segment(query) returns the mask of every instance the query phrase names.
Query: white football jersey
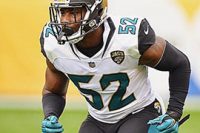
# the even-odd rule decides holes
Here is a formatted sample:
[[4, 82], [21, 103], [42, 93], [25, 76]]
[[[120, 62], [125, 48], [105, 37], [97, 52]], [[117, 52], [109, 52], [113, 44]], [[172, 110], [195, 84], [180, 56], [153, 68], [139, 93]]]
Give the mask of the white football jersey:
[[76, 85], [80, 92], [85, 98], [87, 102], [89, 112], [91, 116], [98, 120], [102, 122], [109, 123], [115, 123], [126, 116], [131, 113], [135, 113], [141, 110], [146, 106], [150, 104], [155, 100], [155, 96], [154, 92], [151, 87], [148, 77], [148, 71], [146, 66], [138, 65], [138, 61], [140, 56], [138, 49], [138, 33], [140, 25], [142, 18], [113, 17], [109, 17], [104, 23], [103, 46], [96, 54], [91, 57], [87, 57], [78, 50], [75, 45], [70, 45], [68, 42], [63, 45], [59, 45], [56, 39], [53, 35], [51, 29], [48, 25], [45, 26], [43, 32], [43, 39], [44, 43], [43, 50], [46, 56], [55, 67], [57, 69], [62, 72]]

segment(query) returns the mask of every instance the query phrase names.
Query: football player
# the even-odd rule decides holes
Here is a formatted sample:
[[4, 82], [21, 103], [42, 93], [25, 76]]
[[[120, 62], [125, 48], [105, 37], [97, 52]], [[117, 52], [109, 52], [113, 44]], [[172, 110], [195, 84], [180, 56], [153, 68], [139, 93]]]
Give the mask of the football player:
[[[137, 17], [112, 16], [107, 13], [106, 1], [102, 0], [56, 0], [49, 6], [50, 16], [50, 22], [44, 26], [40, 39], [42, 53], [46, 58], [47, 67], [46, 72], [46, 79], [43, 91], [43, 96], [42, 100], [44, 115], [44, 119], [42, 123], [42, 133], [54, 133], [63, 132], [63, 128], [59, 120], [65, 106], [66, 96], [69, 80], [72, 81], [86, 100], [89, 114], [79, 129], [79, 133], [145, 133], [149, 132], [178, 133], [178, 122], [182, 115], [184, 104], [188, 91], [190, 72], [190, 64], [187, 56], [180, 51], [167, 41], [162, 38], [157, 36], [152, 28], [146, 19]], [[169, 84], [170, 98], [166, 113], [161, 106], [161, 102], [152, 89], [148, 77], [148, 66], [161, 71], [169, 71]]]

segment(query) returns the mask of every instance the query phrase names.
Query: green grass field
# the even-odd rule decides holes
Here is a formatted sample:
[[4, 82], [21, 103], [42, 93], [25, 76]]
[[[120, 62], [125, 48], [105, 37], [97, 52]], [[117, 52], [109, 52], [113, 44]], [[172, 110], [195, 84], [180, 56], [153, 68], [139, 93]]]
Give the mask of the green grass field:
[[[0, 109], [0, 133], [40, 133], [41, 131], [41, 121], [43, 117], [42, 111], [40, 110], [32, 109], [34, 110], [28, 109]], [[83, 121], [87, 114], [87, 110], [68, 110], [66, 111], [65, 111], [60, 119], [60, 120], [63, 125], [65, 129], [65, 133], [77, 133], [80, 125], [82, 121]], [[190, 119], [185, 123], [181, 126], [180, 131], [179, 133], [199, 133], [200, 131], [199, 121], [200, 119], [200, 112], [196, 111], [189, 111], [184, 113], [186, 114], [190, 113], [191, 115]]]

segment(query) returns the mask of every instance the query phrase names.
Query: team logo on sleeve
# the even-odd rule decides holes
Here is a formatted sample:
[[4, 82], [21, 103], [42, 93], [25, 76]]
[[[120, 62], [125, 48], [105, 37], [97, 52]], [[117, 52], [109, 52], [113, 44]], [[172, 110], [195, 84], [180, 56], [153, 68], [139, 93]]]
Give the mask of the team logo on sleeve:
[[121, 64], [123, 61], [125, 57], [125, 55], [123, 51], [114, 51], [110, 53], [111, 55], [112, 60], [116, 63], [119, 64]]

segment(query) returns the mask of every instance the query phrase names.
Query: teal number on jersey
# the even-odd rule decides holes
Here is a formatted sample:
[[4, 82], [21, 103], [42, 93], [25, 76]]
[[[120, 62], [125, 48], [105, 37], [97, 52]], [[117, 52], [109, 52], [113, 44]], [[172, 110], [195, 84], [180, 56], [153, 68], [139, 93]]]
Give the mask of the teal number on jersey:
[[[113, 95], [110, 101], [108, 106], [110, 111], [116, 110], [121, 108], [127, 105], [133, 101], [135, 100], [135, 98], [134, 94], [129, 95], [129, 96], [124, 99], [123, 98], [123, 97], [126, 92], [127, 87], [129, 84], [129, 79], [127, 74], [125, 73], [118, 73], [114, 74], [111, 74], [103, 75], [101, 79], [100, 80], [100, 84], [102, 88], [103, 91], [109, 86], [111, 82], [119, 81], [119, 86], [116, 91]], [[85, 97], [88, 102], [89, 102], [91, 106], [98, 110], [102, 109], [104, 107], [102, 99], [100, 94], [97, 92], [93, 90], [89, 89], [85, 89], [80, 86], [80, 83], [89, 83], [93, 76], [91, 75], [72, 75], [68, 75], [69, 77], [72, 81], [83, 94], [91, 95], [93, 99], [93, 102], [91, 101], [86, 97]]]
[[[50, 34], [54, 36], [56, 33], [54, 33], [52, 29], [53, 28], [49, 23], [48, 26], [46, 29], [45, 33], [45, 37], [49, 37]], [[61, 29], [60, 27], [59, 27], [57, 27], [57, 31], [58, 29], [60, 33]], [[55, 27], [54, 26], [54, 28], [55, 28]]]
[[45, 35], [45, 37], [49, 37], [49, 34], [54, 35], [53, 32], [52, 27], [51, 29], [50, 24], [48, 24], [48, 28], [46, 28]]
[[119, 86], [117, 91], [115, 92], [110, 101], [109, 108], [110, 111], [116, 110], [121, 108], [127, 105], [133, 101], [135, 100], [134, 94], [129, 95], [127, 98], [123, 99], [123, 97], [126, 92], [127, 87], [129, 84], [129, 79], [127, 74], [125, 73], [119, 73], [115, 74], [103, 75], [103, 76], [100, 81], [101, 86], [104, 91], [108, 86], [109, 86], [111, 82], [117, 81], [119, 82]]
[[121, 26], [120, 24], [119, 27], [118, 33], [121, 34], [129, 34], [130, 33], [134, 35], [136, 34], [136, 26], [135, 25], [137, 24], [138, 20], [138, 18], [131, 19], [129, 18], [121, 18], [120, 21]]
[[89, 82], [92, 78], [94, 76], [90, 75], [81, 75], [83, 76], [77, 75], [68, 75], [69, 77], [72, 81], [82, 93], [87, 95], [91, 95], [93, 99], [93, 102], [88, 99], [90, 98], [85, 97], [88, 102], [89, 102], [92, 107], [94, 107], [94, 108], [99, 110], [103, 108], [103, 103], [101, 97], [101, 95], [95, 91], [87, 89], [81, 88], [79, 83], [89, 83]]
[[49, 37], [49, 34], [53, 35], [53, 32], [51, 28], [46, 28], [45, 37]]

